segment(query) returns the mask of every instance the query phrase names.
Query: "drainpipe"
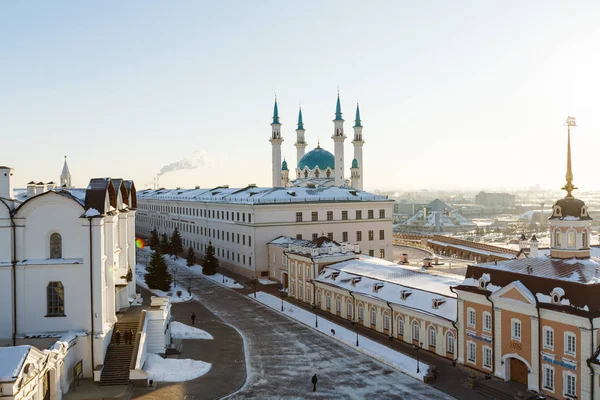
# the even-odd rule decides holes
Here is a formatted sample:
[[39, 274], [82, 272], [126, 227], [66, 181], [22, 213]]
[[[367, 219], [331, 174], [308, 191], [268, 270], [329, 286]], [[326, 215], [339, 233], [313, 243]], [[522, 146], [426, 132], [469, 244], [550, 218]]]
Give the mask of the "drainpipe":
[[89, 224], [89, 254], [90, 264], [89, 268], [90, 274], [90, 297], [91, 319], [91, 353], [92, 373], [92, 377], [94, 370], [95, 366], [94, 361], [94, 307], [93, 300], [94, 302], [93, 289], [93, 273], [92, 262], [93, 258], [92, 245], [92, 217], [88, 218]]
[[394, 322], [393, 324], [394, 318], [394, 312], [392, 307], [389, 301], [387, 301], [387, 304], [391, 311], [390, 326], [390, 334], [389, 339], [392, 340], [393, 340], [393, 330]]
[[540, 347], [543, 348], [542, 335], [541, 314], [540, 313], [539, 302], [536, 295], [535, 297], [536, 303], [536, 307], [538, 319], [538, 376], [538, 390], [541, 394], [542, 388], [542, 362], [541, 351]]
[[[460, 333], [455, 321], [450, 321], [455, 329], [456, 330], [455, 351], [456, 351], [454, 360], [453, 361], [453, 366], [457, 367], [456, 366], [456, 365], [458, 358], [460, 341], [459, 338]], [[457, 299], [457, 303], [456, 301], [457, 307], [457, 319], [458, 317], [458, 296], [453, 287], [451, 285], [449, 288], [451, 292], [455, 294]]]
[[13, 315], [12, 338], [12, 345], [16, 346], [17, 317], [17, 309], [16, 282], [16, 265], [17, 261], [16, 256], [16, 224], [14, 220], [14, 212], [1, 198], [0, 200], [6, 207], [8, 211], [11, 222], [12, 238], [12, 255], [11, 259], [12, 281], [12, 311]]
[[[591, 399], [594, 399], [594, 370], [591, 365], [591, 360], [589, 357], [586, 361], [587, 365], [590, 370], [591, 377], [590, 381]], [[589, 317], [588, 318], [590, 322], [591, 339], [590, 341], [591, 345], [590, 354], [594, 354], [594, 333], [593, 318]]]
[[357, 323], [358, 323], [357, 312], [356, 304], [356, 300], [352, 292], [352, 291], [349, 290], [349, 293], [350, 295], [353, 299], [353, 320]]

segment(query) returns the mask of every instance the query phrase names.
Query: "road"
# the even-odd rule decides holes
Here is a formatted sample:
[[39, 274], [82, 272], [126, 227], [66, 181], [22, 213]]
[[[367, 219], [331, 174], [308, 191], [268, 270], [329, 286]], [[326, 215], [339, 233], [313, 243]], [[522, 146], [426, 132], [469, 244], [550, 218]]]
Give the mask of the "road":
[[[236, 399], [292, 399], [311, 398], [334, 399], [449, 399], [447, 395], [425, 384], [399, 372], [357, 351], [309, 328], [231, 289], [219, 285], [169, 261], [169, 266], [177, 268], [177, 282], [191, 282], [192, 291], [200, 303], [226, 323], [234, 327], [244, 337], [247, 366], [247, 379], [243, 387], [229, 398]], [[317, 392], [312, 392], [311, 376], [316, 373], [318, 377]]]

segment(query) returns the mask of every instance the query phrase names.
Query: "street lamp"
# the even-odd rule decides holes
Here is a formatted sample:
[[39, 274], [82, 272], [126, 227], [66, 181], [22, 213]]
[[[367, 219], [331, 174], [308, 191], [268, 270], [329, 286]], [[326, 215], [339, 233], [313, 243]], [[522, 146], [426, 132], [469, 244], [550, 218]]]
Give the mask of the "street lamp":
[[281, 310], [283, 313], [284, 309], [284, 303], [285, 289], [283, 285], [284, 284], [281, 284], [279, 289], [281, 294]]
[[413, 345], [413, 347], [416, 351], [417, 361], [417, 374], [420, 373], [419, 356], [419, 350], [421, 350], [423, 345], [422, 341], [420, 344], [419, 342], [419, 346], [415, 345]]
[[315, 327], [318, 328], [318, 324], [317, 313], [318, 309], [321, 305], [321, 303], [319, 302], [317, 303], [313, 303], [313, 307], [315, 311]]
[[353, 321], [350, 323], [356, 325], [356, 345], [358, 348], [359, 344], [359, 338], [358, 329], [361, 322], [362, 324], [363, 320], [362, 318], [358, 318], [358, 320], [357, 321]]
[[258, 279], [255, 276], [253, 280], [254, 288], [254, 297], [256, 300], [256, 293], [257, 289], [256, 288]]
[[173, 267], [171, 270], [173, 274], [173, 279], [175, 289], [177, 287], [176, 276], [176, 269]]

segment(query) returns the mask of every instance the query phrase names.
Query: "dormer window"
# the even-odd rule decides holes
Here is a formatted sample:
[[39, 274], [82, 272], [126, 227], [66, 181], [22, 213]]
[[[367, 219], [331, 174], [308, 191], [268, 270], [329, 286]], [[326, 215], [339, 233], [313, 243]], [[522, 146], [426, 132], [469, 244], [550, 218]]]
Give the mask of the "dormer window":
[[351, 279], [351, 283], [354, 287], [356, 284], [357, 283], [361, 281], [361, 277], [356, 277]]
[[337, 272], [332, 272], [331, 275], [331, 279], [334, 280], [339, 276], [339, 272], [335, 271]]
[[480, 279], [479, 282], [479, 286], [481, 289], [485, 289], [487, 284], [485, 281], [486, 280]]
[[373, 285], [373, 290], [376, 294], [380, 288], [381, 289], [384, 285], [383, 283], [376, 283], [374, 284]]
[[433, 298], [435, 299], [432, 299], [432, 308], [435, 309], [439, 309], [439, 306], [445, 303], [445, 300], [437, 298]]
[[487, 286], [487, 285], [490, 281], [490, 275], [489, 273], [485, 273], [480, 277], [478, 282], [479, 286], [479, 288], [485, 290]]
[[556, 205], [554, 207], [554, 215], [559, 217], [562, 216], [562, 211], [560, 206]]
[[552, 304], [560, 304], [565, 294], [564, 289], [560, 288], [561, 287], [557, 287], [553, 289], [554, 290], [550, 293]]
[[400, 292], [400, 296], [402, 300], [405, 300], [413, 293], [409, 290], [403, 290]]

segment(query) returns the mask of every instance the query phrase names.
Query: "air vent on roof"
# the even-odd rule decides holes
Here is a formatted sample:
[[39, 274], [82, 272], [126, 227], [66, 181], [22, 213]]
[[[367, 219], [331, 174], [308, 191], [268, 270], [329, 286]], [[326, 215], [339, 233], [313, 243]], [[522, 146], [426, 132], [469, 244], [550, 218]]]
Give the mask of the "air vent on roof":
[[437, 298], [433, 298], [435, 299], [432, 299], [432, 308], [434, 309], [438, 309], [440, 305], [444, 304], [445, 302], [445, 300]]
[[401, 290], [400, 295], [400, 296], [402, 300], [405, 300], [413, 293], [409, 290]]
[[384, 285], [383, 283], [376, 283], [374, 284], [373, 285], [373, 290], [376, 294]]
[[339, 276], [339, 272], [337, 271], [333, 272], [332, 271], [331, 276], [332, 280], [334, 280]]
[[307, 183], [306, 187], [309, 188], [316, 188], [316, 185], [313, 183]]
[[254, 183], [250, 183], [247, 185], [249, 188], [256, 187], [258, 186]]
[[361, 277], [354, 277], [356, 278], [352, 278], [351, 283], [354, 287], [356, 284], [357, 283], [361, 281]]
[[196, 188], [194, 189], [200, 189], [200, 186], [198, 185], [194, 187]]
[[287, 191], [287, 194], [294, 197], [295, 195], [296, 197], [296, 192], [294, 191]]
[[222, 185], [222, 188], [229, 188], [229, 185]]
[[356, 196], [357, 196], [357, 191], [355, 190], [351, 190], [349, 191], [351, 195]]

